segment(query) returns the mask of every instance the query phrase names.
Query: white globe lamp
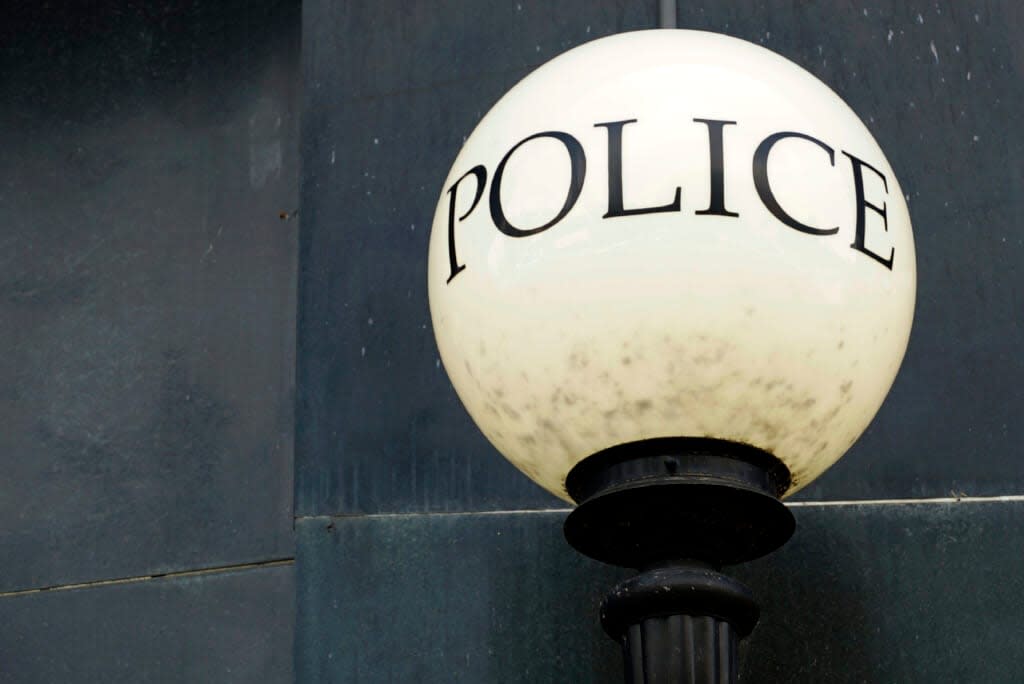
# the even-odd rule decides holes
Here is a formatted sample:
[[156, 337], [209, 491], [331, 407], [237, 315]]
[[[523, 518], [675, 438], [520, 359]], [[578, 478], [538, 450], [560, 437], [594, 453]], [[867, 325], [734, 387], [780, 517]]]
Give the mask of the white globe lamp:
[[578, 505], [565, 524], [568, 541], [588, 556], [643, 571], [614, 590], [603, 607], [604, 627], [625, 646], [628, 681], [670, 681], [678, 660], [655, 647], [684, 633], [716, 645], [711, 650], [686, 645], [689, 672], [698, 658], [720, 682], [735, 676], [737, 639], [753, 629], [758, 610], [748, 589], [719, 572], [721, 566], [756, 558], [782, 545], [793, 531], [793, 517], [780, 500], [810, 483], [846, 452], [878, 412], [902, 362], [913, 318], [916, 272], [910, 215], [894, 172], [867, 128], [839, 97], [811, 74], [768, 49], [722, 35], [682, 29], [617, 34], [568, 51], [528, 75], [496, 104], [467, 139], [443, 185], [433, 224], [428, 258], [430, 307], [440, 355], [456, 391], [478, 427], [502, 455], [543, 488]]

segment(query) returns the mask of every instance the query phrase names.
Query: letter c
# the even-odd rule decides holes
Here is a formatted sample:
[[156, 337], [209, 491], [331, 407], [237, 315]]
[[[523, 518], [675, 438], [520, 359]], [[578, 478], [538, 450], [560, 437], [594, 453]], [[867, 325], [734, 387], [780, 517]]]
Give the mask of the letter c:
[[828, 153], [831, 166], [835, 167], [835, 159], [834, 150], [823, 142], [811, 136], [797, 132], [779, 132], [769, 136], [762, 141], [756, 150], [753, 159], [753, 177], [756, 189], [762, 202], [769, 211], [784, 224], [799, 231], [814, 235], [830, 235], [838, 233], [839, 226], [827, 229], [821, 229], [799, 222], [783, 210], [772, 192], [767, 172], [768, 157], [774, 145], [781, 140], [787, 138], [800, 138], [813, 143]]

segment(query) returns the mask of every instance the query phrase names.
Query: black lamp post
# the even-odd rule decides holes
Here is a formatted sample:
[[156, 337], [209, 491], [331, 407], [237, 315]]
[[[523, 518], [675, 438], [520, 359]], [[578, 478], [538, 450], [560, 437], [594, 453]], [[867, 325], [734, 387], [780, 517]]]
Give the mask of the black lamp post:
[[794, 517], [778, 498], [790, 485], [787, 467], [768, 453], [745, 444], [702, 438], [661, 438], [615, 446], [581, 461], [569, 474], [567, 485], [571, 496], [580, 504], [565, 521], [565, 537], [579, 552], [609, 564], [640, 569], [640, 573], [616, 586], [602, 604], [601, 617], [607, 633], [622, 644], [628, 682], [730, 682], [736, 677], [738, 641], [754, 628], [760, 612], [753, 596], [745, 586], [721, 573], [722, 566], [752, 560], [775, 550], [789, 539], [794, 529]]
[[544, 488], [578, 505], [565, 522], [565, 536], [577, 550], [602, 562], [639, 569], [639, 574], [614, 588], [601, 608], [605, 630], [623, 645], [628, 683], [734, 682], [737, 644], [756, 624], [759, 610], [750, 591], [721, 572], [722, 567], [764, 556], [787, 541], [795, 520], [780, 500], [813, 480], [849, 448], [879, 409], [903, 358], [913, 315], [916, 274], [910, 218], [898, 183], [881, 150], [853, 112], [819, 80], [771, 51], [734, 39], [704, 32], [664, 30], [615, 35], [570, 51], [533, 72], [497, 103], [467, 140], [444, 185], [434, 221], [429, 258], [430, 306], [441, 357], [457, 392], [478, 426], [502, 454]]

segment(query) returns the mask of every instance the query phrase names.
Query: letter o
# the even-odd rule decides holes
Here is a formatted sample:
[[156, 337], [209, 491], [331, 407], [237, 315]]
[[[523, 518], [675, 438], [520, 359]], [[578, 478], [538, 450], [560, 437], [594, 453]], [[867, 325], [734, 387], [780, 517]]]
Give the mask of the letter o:
[[[586, 157], [582, 146], [578, 140], [570, 134], [559, 131], [547, 131], [534, 134], [522, 140], [508, 151], [497, 167], [493, 175], [489, 198], [491, 216], [496, 227], [503, 233], [511, 237], [525, 237], [539, 233], [552, 227], [565, 217], [575, 204], [581, 192], [586, 172]], [[504, 170], [507, 162], [516, 151], [527, 142], [544, 137], [556, 139], [564, 145], [569, 155], [571, 167], [571, 179], [565, 202], [557, 215], [548, 222], [538, 227], [530, 229], [522, 229], [512, 225], [505, 215], [501, 204], [500, 191]]]

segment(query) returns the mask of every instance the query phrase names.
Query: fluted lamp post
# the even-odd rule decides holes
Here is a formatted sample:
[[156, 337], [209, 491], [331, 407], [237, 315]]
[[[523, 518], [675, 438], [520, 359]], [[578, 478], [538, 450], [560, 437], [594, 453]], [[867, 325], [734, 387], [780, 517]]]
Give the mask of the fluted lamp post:
[[433, 224], [429, 254], [430, 306], [441, 359], [467, 411], [497, 450], [540, 486], [577, 506], [565, 523], [565, 536], [577, 550], [600, 561], [640, 571], [613, 589], [600, 609], [605, 630], [624, 647], [627, 682], [733, 682], [738, 640], [753, 630], [759, 611], [750, 590], [721, 572], [721, 567], [761, 557], [785, 543], [794, 530], [794, 518], [780, 500], [807, 485], [844, 454], [872, 420], [894, 380], [908, 341], [915, 298], [915, 255], [908, 209], [893, 170], [865, 126], [834, 92], [807, 72], [771, 51], [740, 40], [704, 31], [658, 30], [613, 35], [568, 51], [528, 75], [495, 105], [466, 140], [444, 184]]

